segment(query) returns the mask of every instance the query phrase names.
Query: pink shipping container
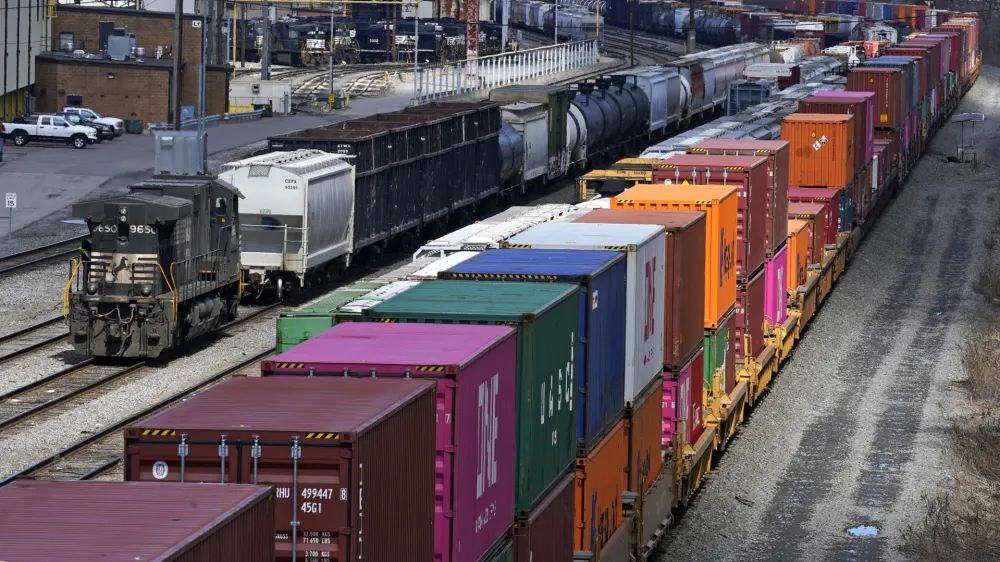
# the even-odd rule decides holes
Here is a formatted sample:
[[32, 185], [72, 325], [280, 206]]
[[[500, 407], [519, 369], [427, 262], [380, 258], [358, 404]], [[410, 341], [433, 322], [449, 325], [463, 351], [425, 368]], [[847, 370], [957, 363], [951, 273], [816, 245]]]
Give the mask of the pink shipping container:
[[785, 322], [787, 315], [787, 299], [788, 261], [787, 257], [788, 247], [786, 243], [773, 257], [768, 259], [765, 265], [765, 309], [764, 316], [767, 323], [773, 325], [779, 325]]
[[242, 562], [274, 562], [275, 503], [273, 493], [268, 487], [250, 485], [117, 482], [74, 482], [18, 480], [0, 489], [0, 557], [9, 562], [95, 561], [198, 562], [222, 560], [238, 560]]
[[[676, 382], [676, 410], [673, 419], [679, 424], [683, 423], [684, 431], [681, 445], [688, 444], [694, 445], [703, 434], [704, 382], [704, 348], [700, 348], [689, 362], [676, 373], [664, 372], [664, 379], [675, 378]], [[673, 439], [673, 433], [663, 435], [663, 443], [670, 443]]]
[[516, 364], [517, 354], [515, 329], [503, 326], [408, 323], [369, 323], [351, 322], [340, 324], [261, 365], [263, 376], [355, 376], [363, 378], [424, 378], [436, 380], [437, 388], [435, 562], [476, 562], [512, 524], [514, 512]]
[[872, 159], [874, 144], [874, 129], [876, 121], [876, 107], [875, 94], [871, 92], [829, 91], [821, 91], [814, 93], [811, 97], [851, 101], [861, 99], [866, 109], [867, 120], [863, 126], [866, 131], [866, 144], [861, 152], [864, 156], [863, 162], [867, 162]]
[[663, 389], [662, 408], [663, 412], [662, 435], [662, 445], [664, 449], [669, 447], [676, 429], [677, 419], [677, 401], [678, 381], [670, 378], [664, 377], [663, 382]]

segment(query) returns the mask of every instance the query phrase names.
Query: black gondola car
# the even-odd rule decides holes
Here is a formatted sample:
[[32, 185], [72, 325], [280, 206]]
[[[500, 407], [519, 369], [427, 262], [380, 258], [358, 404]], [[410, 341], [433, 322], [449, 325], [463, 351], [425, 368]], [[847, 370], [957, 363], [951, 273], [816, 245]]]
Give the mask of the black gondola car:
[[219, 328], [236, 318], [240, 292], [239, 193], [229, 184], [208, 176], [159, 176], [130, 186], [128, 194], [72, 205], [73, 216], [86, 220], [91, 236], [84, 244], [85, 256], [89, 245], [89, 258], [74, 265], [67, 302], [71, 343], [77, 351], [93, 357], [158, 357], [162, 352]]

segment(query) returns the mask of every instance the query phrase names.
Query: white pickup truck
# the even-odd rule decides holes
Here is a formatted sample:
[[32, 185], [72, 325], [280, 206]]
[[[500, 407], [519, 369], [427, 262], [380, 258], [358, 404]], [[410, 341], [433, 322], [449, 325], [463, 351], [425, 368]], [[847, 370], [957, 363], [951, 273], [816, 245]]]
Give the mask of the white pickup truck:
[[62, 117], [49, 115], [38, 115], [15, 119], [14, 122], [0, 124], [0, 134], [11, 141], [15, 146], [23, 146], [32, 141], [65, 143], [79, 149], [85, 148], [97, 141], [97, 131], [91, 127], [72, 125]]
[[76, 113], [89, 120], [99, 123], [107, 125], [113, 128], [116, 137], [121, 137], [124, 133], [124, 121], [121, 119], [103, 116], [88, 108], [73, 106], [68, 106], [63, 108], [62, 112], [72, 113]]

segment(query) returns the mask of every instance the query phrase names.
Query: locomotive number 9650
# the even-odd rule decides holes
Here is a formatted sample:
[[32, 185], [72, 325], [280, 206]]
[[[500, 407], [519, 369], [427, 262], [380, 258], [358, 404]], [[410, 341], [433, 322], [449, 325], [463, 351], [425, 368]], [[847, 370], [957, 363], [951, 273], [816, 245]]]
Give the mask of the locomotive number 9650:
[[[129, 225], [129, 233], [136, 234], [157, 234], [157, 229], [154, 227], [146, 225]], [[118, 233], [118, 225], [114, 224], [107, 225], [101, 224], [96, 229], [97, 232], [102, 233]]]

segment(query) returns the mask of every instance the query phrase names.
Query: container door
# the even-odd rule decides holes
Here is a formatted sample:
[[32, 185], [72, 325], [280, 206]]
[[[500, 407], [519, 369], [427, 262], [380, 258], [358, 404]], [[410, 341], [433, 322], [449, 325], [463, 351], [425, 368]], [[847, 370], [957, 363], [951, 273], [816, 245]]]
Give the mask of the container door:
[[524, 126], [525, 148], [525, 181], [544, 175], [547, 169], [548, 159], [548, 127], [544, 112], [525, 119]]
[[344, 562], [353, 558], [350, 549], [353, 523], [351, 515], [356, 494], [352, 487], [351, 468], [351, 455], [348, 448], [333, 443], [323, 443], [324, 439], [302, 439], [300, 443], [301, 451], [297, 464], [293, 464], [291, 443], [261, 443], [259, 458], [254, 463], [252, 443], [243, 444], [240, 456], [242, 483], [272, 484], [275, 488], [276, 544], [276, 561], [292, 560], [292, 520], [297, 522], [296, 559], [305, 562]]

